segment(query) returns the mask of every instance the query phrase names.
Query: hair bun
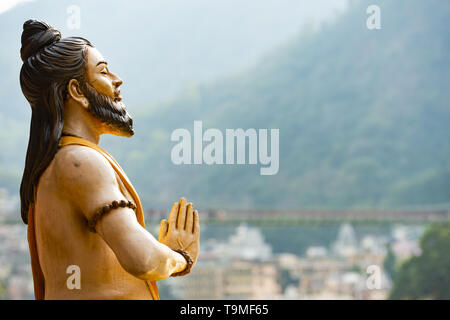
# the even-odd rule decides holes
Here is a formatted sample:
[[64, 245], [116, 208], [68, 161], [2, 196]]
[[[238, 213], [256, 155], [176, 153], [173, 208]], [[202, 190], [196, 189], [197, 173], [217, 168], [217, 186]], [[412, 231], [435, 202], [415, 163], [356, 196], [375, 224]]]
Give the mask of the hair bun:
[[26, 61], [29, 57], [34, 55], [42, 48], [50, 45], [60, 40], [61, 38], [61, 33], [46, 23], [38, 20], [30, 19], [23, 24], [23, 30], [21, 38], [21, 42], [22, 46], [20, 52], [22, 61]]

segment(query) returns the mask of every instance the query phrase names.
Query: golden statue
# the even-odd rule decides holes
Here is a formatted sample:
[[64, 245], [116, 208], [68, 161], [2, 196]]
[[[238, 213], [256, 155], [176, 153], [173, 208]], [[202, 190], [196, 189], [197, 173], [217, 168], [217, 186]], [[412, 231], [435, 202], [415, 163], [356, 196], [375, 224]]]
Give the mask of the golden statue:
[[[21, 56], [23, 64], [20, 74], [21, 89], [32, 109], [32, 115], [29, 141], [24, 172], [20, 190], [22, 219], [28, 226], [28, 237], [36, 299], [159, 299], [156, 281], [187, 274], [195, 264], [198, 256], [200, 230], [198, 212], [183, 198], [173, 204], [168, 221], [162, 219], [158, 241], [145, 229], [143, 211], [139, 198], [129, 179], [112, 156], [97, 145], [101, 134], [111, 134], [130, 137], [134, 134], [133, 122], [121, 100], [120, 86], [123, 81], [109, 69], [107, 62], [100, 53], [88, 40], [78, 37], [61, 38], [61, 33], [44, 22], [29, 19], [23, 25]], [[74, 285], [69, 280], [72, 270], [77, 278]]]

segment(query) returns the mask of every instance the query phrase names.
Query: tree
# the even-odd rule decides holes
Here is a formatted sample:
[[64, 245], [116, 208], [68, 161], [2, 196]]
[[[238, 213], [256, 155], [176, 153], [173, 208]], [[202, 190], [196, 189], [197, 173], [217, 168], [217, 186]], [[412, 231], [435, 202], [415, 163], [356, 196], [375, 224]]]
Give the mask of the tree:
[[4, 282], [4, 280], [0, 280], [0, 299], [6, 299], [7, 297], [6, 286]]
[[395, 255], [392, 250], [391, 246], [389, 244], [386, 257], [384, 261], [384, 269], [388, 274], [391, 280], [394, 281], [398, 273], [397, 263]]
[[420, 245], [422, 252], [420, 256], [413, 257], [403, 263], [400, 268], [394, 282], [393, 288], [391, 292], [390, 299], [450, 299], [450, 256], [448, 253], [450, 246], [450, 223], [435, 223], [429, 227], [420, 240]]

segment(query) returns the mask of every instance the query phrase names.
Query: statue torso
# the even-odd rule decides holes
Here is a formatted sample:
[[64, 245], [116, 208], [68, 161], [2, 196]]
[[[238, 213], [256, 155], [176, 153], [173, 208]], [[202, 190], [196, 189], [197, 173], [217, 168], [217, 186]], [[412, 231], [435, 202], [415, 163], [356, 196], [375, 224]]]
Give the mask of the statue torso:
[[[152, 299], [145, 282], [126, 272], [119, 263], [114, 253], [99, 235], [88, 230], [86, 218], [68, 199], [66, 190], [62, 190], [56, 182], [57, 174], [54, 158], [41, 177], [37, 189], [35, 208], [35, 219], [37, 250], [45, 281], [45, 299]], [[67, 280], [73, 272], [67, 273], [67, 268], [72, 265], [80, 267], [81, 289], [68, 289]], [[116, 174], [119, 186], [126, 199], [132, 200], [121, 180]], [[76, 148], [80, 146], [66, 146], [58, 151], [55, 158], [71, 148]]]

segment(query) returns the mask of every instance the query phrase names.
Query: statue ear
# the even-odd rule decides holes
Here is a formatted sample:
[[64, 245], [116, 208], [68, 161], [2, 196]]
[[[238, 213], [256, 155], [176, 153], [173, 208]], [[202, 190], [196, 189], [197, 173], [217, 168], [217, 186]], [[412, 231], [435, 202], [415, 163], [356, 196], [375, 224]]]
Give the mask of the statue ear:
[[81, 90], [79, 82], [75, 79], [71, 79], [68, 84], [68, 89], [67, 87], [68, 96], [85, 108], [88, 108], [88, 100], [84, 95]]

